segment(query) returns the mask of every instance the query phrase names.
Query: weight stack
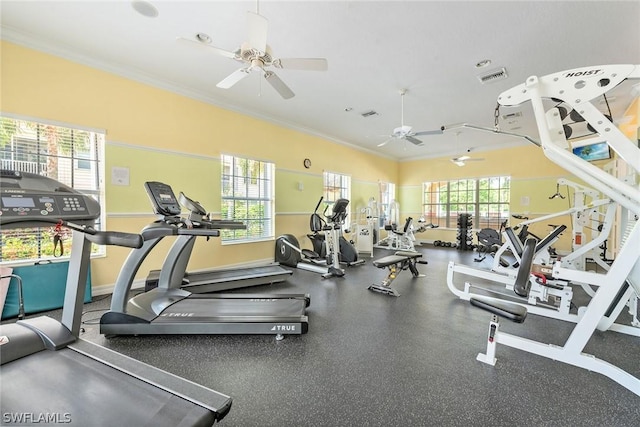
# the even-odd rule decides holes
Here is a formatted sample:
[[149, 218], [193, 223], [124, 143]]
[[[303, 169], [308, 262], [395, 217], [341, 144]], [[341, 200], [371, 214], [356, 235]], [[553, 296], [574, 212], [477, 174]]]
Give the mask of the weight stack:
[[472, 218], [471, 214], [467, 213], [463, 213], [458, 216], [457, 224], [458, 228], [457, 237], [457, 250], [473, 250], [474, 248], [473, 242], [472, 225]]

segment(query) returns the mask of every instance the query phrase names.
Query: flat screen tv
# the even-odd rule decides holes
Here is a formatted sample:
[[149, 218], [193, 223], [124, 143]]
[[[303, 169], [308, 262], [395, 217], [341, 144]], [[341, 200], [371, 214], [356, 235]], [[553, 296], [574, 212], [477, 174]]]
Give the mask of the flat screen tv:
[[573, 147], [573, 153], [579, 157], [587, 161], [594, 161], [607, 159], [611, 158], [611, 154], [609, 146], [606, 142], [600, 142], [581, 146]]

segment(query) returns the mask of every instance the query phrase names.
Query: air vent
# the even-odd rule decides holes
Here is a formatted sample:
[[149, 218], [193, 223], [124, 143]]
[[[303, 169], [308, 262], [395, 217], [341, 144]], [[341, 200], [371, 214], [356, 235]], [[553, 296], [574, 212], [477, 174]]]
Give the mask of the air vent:
[[378, 115], [378, 113], [376, 111], [372, 110], [368, 111], [365, 111], [367, 112], [361, 113], [362, 118], [363, 117], [368, 117]]
[[503, 66], [502, 68], [494, 69], [482, 74], [477, 76], [482, 84], [492, 83], [492, 82], [506, 79], [508, 76], [506, 69]]

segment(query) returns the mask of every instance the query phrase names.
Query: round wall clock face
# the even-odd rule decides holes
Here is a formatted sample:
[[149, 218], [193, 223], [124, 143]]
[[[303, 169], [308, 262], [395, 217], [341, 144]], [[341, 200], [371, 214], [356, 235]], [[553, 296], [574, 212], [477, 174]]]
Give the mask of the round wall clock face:
[[305, 168], [310, 168], [311, 164], [311, 163], [310, 159], [306, 158], [307, 159], [304, 159], [303, 163]]

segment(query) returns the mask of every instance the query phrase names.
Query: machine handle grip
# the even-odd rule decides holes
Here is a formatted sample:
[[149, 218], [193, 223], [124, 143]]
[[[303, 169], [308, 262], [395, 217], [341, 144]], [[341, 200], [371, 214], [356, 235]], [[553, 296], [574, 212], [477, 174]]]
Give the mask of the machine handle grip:
[[93, 243], [100, 245], [111, 245], [140, 249], [143, 244], [143, 237], [139, 234], [122, 232], [108, 231], [101, 231], [93, 230], [93, 233], [85, 233], [86, 239]]
[[314, 210], [314, 212], [317, 212], [318, 209], [323, 200], [323, 196], [321, 196]]

